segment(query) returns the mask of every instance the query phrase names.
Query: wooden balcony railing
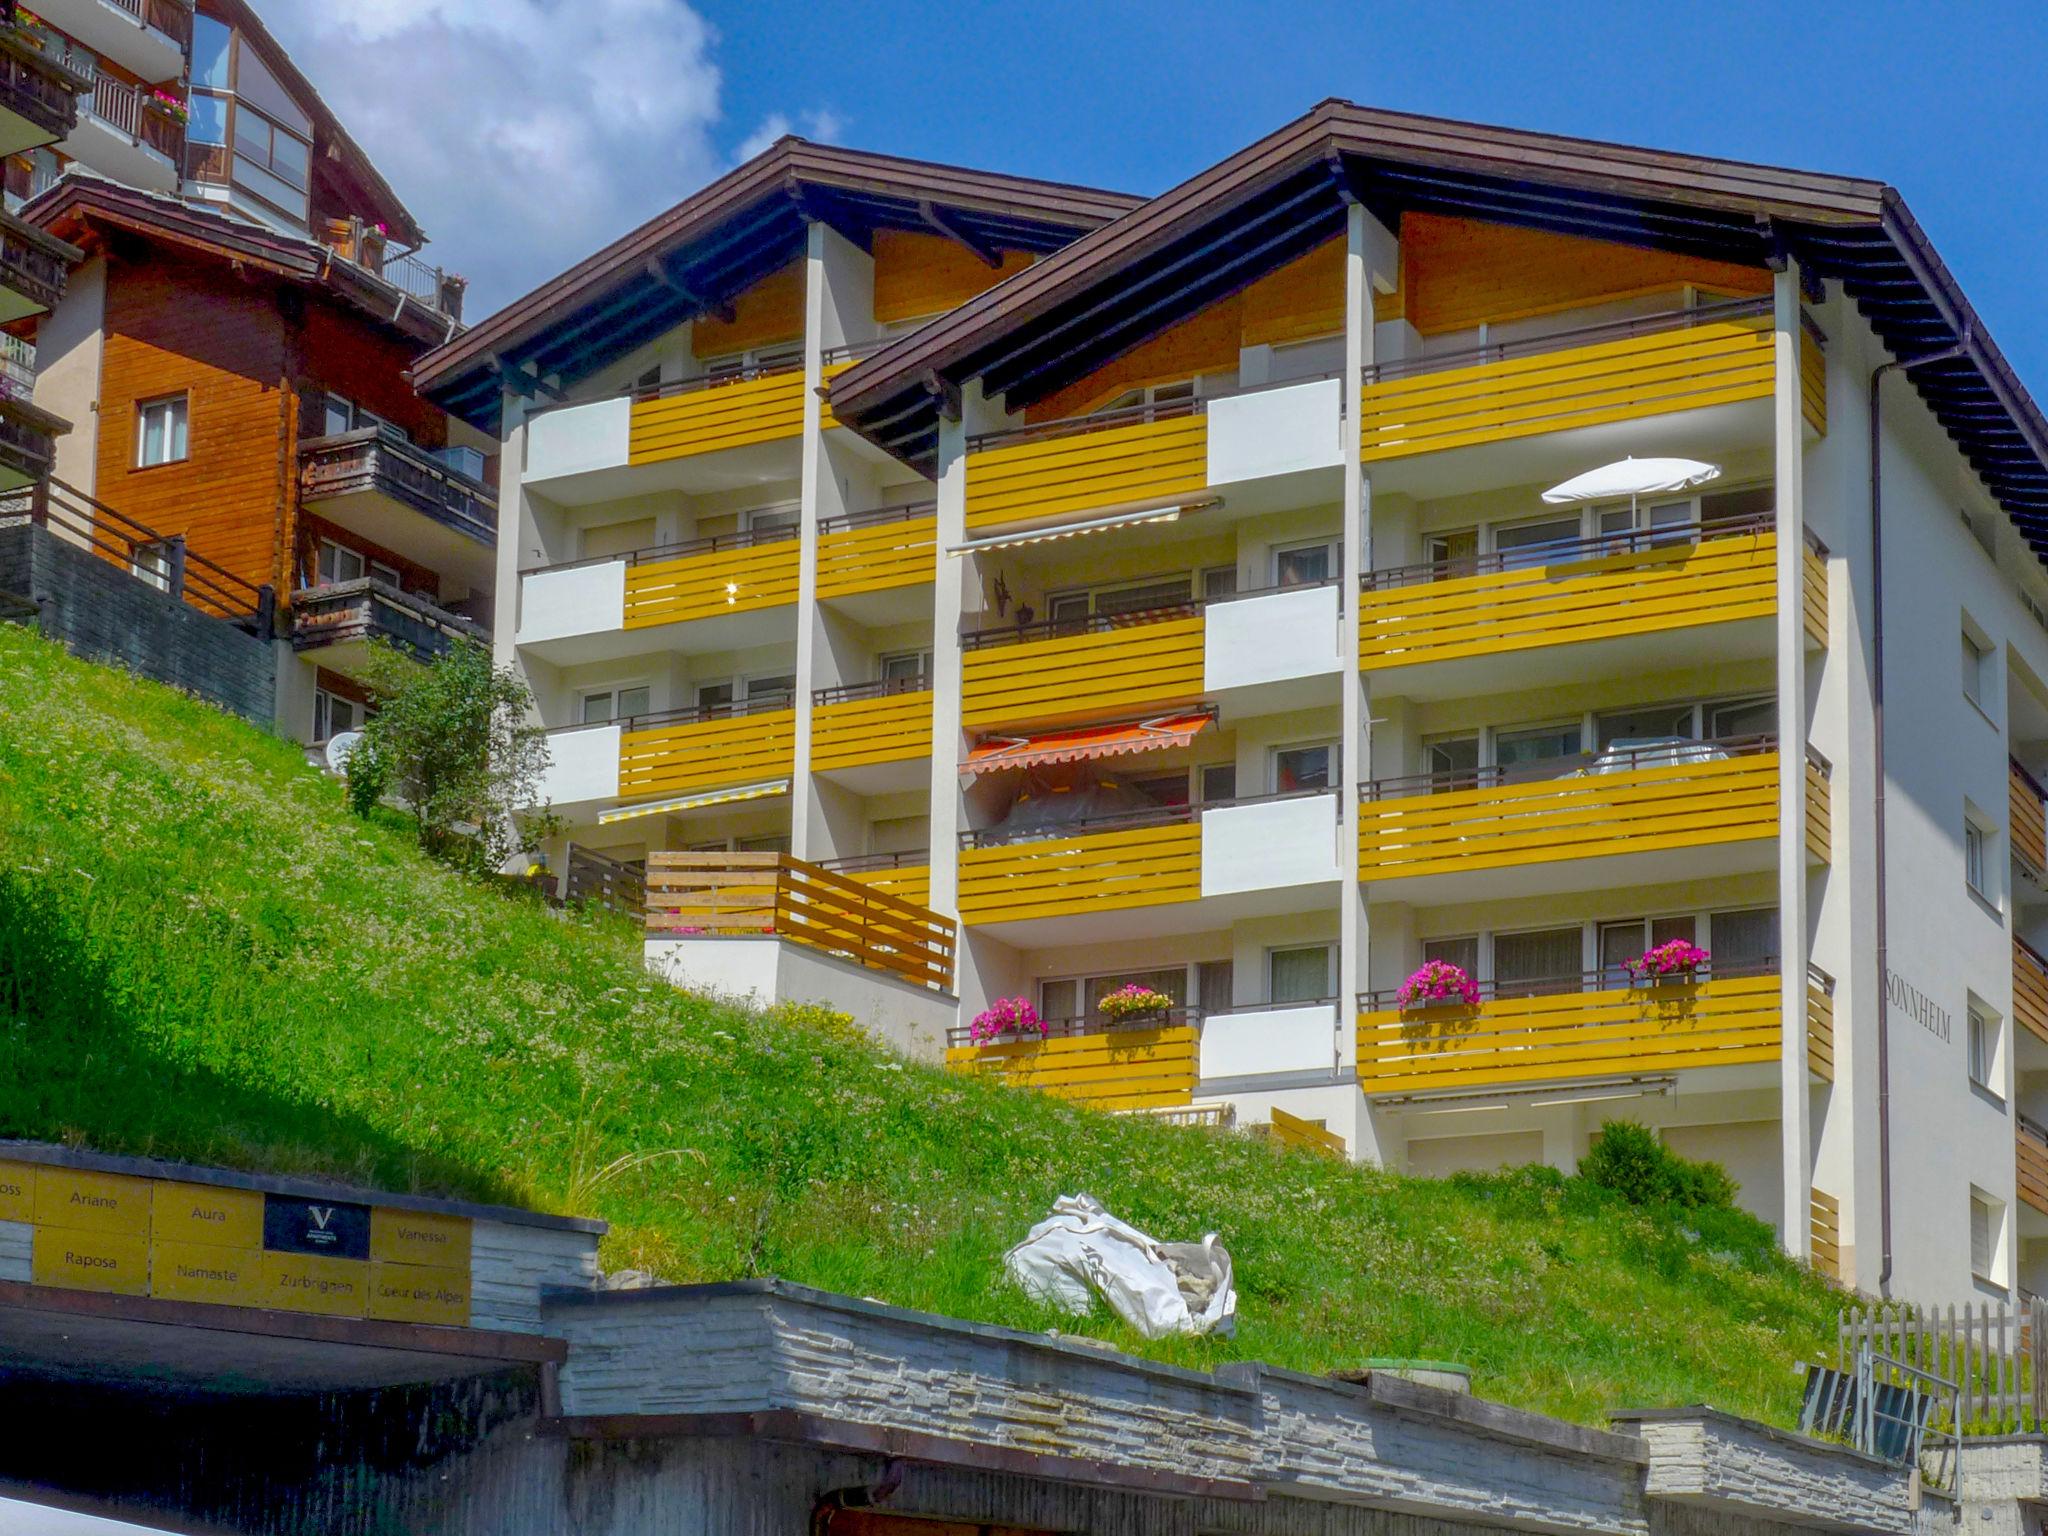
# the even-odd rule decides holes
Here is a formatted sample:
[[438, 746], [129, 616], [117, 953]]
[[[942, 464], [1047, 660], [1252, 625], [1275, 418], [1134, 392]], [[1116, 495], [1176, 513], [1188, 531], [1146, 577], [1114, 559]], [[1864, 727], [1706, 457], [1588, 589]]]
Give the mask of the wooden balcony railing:
[[[88, 83], [60, 64], [45, 57], [31, 36], [18, 30], [0, 31], [0, 108], [33, 125], [52, 142], [68, 138], [75, 129], [79, 107], [78, 94]], [[0, 21], [0, 26], [15, 27], [11, 14]]]
[[489, 650], [490, 633], [471, 621], [442, 609], [427, 599], [401, 590], [375, 578], [362, 579], [309, 589], [295, 595], [292, 605], [292, 647], [297, 653], [357, 642], [382, 640], [415, 661], [427, 664], [446, 654], [457, 639], [466, 639]]
[[184, 161], [185, 126], [160, 106], [149, 90], [100, 74], [84, 102], [85, 109], [117, 131], [165, 156], [176, 166]]
[[33, 228], [0, 222], [0, 285], [25, 299], [37, 310], [54, 310], [65, 292], [70, 265], [61, 245]]
[[1832, 766], [1828, 759], [1809, 744], [1805, 750], [1804, 844], [1810, 861], [1817, 864], [1831, 863], [1832, 813]]
[[1200, 604], [1182, 603], [1137, 612], [1040, 622], [981, 631], [963, 637], [962, 716], [968, 729], [1027, 723], [1049, 725], [1085, 717], [1200, 699], [1205, 676], [1205, 620]]
[[794, 604], [798, 595], [800, 563], [799, 529], [792, 527], [774, 527], [698, 540], [660, 550], [637, 551], [627, 556], [623, 626], [630, 630]]
[[1779, 753], [1774, 736], [1755, 736], [1566, 759], [1509, 770], [1483, 768], [1366, 783], [1359, 812], [1360, 878], [1378, 880], [1513, 867], [1535, 863], [1700, 847], [1776, 836]]
[[650, 854], [646, 882], [646, 931], [650, 938], [774, 936], [938, 992], [952, 992], [955, 972], [955, 924], [944, 916], [785, 853], [672, 853]]
[[2017, 1192], [2022, 1201], [2037, 1212], [2048, 1214], [2048, 1132], [2024, 1116], [2016, 1116], [2015, 1137]]
[[816, 691], [812, 719], [811, 767], [821, 771], [930, 757], [933, 738], [933, 694], [930, 678], [918, 677]]
[[1835, 1197], [1814, 1188], [1810, 1190], [1809, 1219], [1810, 1254], [1813, 1268], [1826, 1277], [1839, 1283], [1843, 1277], [1841, 1258], [1840, 1205]]
[[1197, 808], [1162, 808], [1128, 817], [1108, 818], [1069, 829], [1004, 841], [1001, 832], [965, 833], [958, 866], [958, 908], [964, 921], [988, 923], [1112, 911], [1196, 901], [1200, 896], [1201, 827]]
[[182, 47], [192, 42], [192, 5], [175, 0], [111, 0], [118, 6], [149, 26], [165, 34]]
[[935, 580], [936, 542], [936, 515], [934, 503], [920, 502], [828, 519], [820, 524], [817, 557], [817, 594], [820, 600], [926, 584]]
[[2016, 935], [2013, 946], [2013, 972], [2012, 987], [2015, 1019], [2039, 1040], [2048, 1044], [2048, 959]]
[[1809, 962], [1807, 996], [1807, 1061], [1810, 1075], [1821, 1081], [1831, 1082], [1835, 1080], [1834, 997], [1836, 981], [1831, 974]]
[[645, 916], [645, 876], [643, 870], [572, 843], [567, 851], [563, 896], [567, 903], [585, 905], [640, 919]]
[[2012, 852], [2025, 866], [2037, 874], [2048, 872], [2048, 809], [2044, 809], [2044, 800], [2048, 800], [2038, 782], [2016, 761], [2009, 761], [2009, 820]]
[[447, 467], [426, 451], [371, 427], [300, 442], [301, 502], [312, 507], [328, 499], [372, 492], [396, 501], [488, 547], [496, 546], [496, 491]]
[[864, 855], [819, 861], [822, 867], [877, 890], [920, 906], [929, 906], [930, 878], [930, 853], [927, 848], [897, 853]]
[[1194, 401], [1139, 407], [981, 437], [970, 443], [966, 469], [966, 526], [977, 529], [1163, 497], [1199, 493], [1207, 487], [1207, 419]]
[[1546, 984], [1524, 984], [1531, 995], [1484, 997], [1478, 1005], [1450, 1004], [1401, 1009], [1390, 992], [1360, 995], [1358, 1026], [1358, 1077], [1368, 1095], [1487, 1089], [1552, 1081], [1628, 1076], [1775, 1061], [1782, 1047], [1776, 965], [1739, 974], [1618, 986], [1602, 971]]
[[1577, 329], [1431, 358], [1418, 358], [1367, 370], [1361, 404], [1361, 454], [1369, 462], [1755, 399], [1769, 399], [1775, 387], [1771, 300], [1741, 300]]
[[[183, 536], [162, 534], [60, 480], [49, 478], [18, 494], [0, 514], [22, 513], [34, 525], [45, 527], [74, 544], [80, 544], [208, 616], [228, 620], [268, 641], [272, 638], [277, 608], [273, 587], [253, 583], [187, 545]], [[6, 431], [18, 402], [0, 400], [0, 464], [9, 459]], [[40, 445], [44, 460], [34, 473], [47, 476], [48, 437]]]
[[628, 463], [636, 465], [663, 462], [800, 436], [803, 426], [803, 371], [800, 355], [794, 363], [704, 377], [634, 393], [630, 416]]
[[620, 748], [619, 791], [622, 797], [680, 793], [754, 783], [792, 774], [794, 766], [795, 710], [784, 697], [747, 704], [685, 710], [635, 717], [624, 723]]
[[1110, 1027], [1098, 1019], [1050, 1020], [1044, 1037], [1032, 1032], [977, 1045], [969, 1042], [967, 1028], [951, 1030], [945, 1060], [951, 1069], [995, 1077], [1012, 1086], [1035, 1089], [1103, 1111], [1174, 1109], [1191, 1104], [1199, 1073], [1200, 1014], [1194, 1009], [1173, 1009], [1156, 1018]]

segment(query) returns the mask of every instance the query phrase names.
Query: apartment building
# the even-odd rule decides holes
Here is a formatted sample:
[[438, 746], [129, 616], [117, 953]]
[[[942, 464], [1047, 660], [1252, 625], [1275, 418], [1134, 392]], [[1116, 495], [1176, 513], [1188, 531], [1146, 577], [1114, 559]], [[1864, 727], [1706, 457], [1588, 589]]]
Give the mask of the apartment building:
[[[571, 823], [568, 883], [647, 877], [651, 958], [690, 984], [829, 999], [950, 1062], [1116, 1109], [1249, 1124], [1420, 1173], [1575, 1160], [1609, 1117], [1643, 1120], [1683, 1153], [1720, 1160], [1788, 1247], [1865, 1289], [1936, 1299], [2048, 1287], [2048, 982], [2041, 757], [2048, 748], [2048, 427], [1896, 192], [1883, 184], [1375, 111], [1334, 100], [1169, 192], [1057, 241], [1012, 245], [938, 196], [915, 196], [925, 230], [868, 225], [792, 168], [822, 151], [787, 144], [419, 364], [423, 391], [504, 442], [498, 652], [530, 678], [553, 738], [552, 798]], [[908, 254], [976, 283], [911, 280]]]
[[[495, 576], [494, 444], [418, 398], [404, 376], [414, 358], [458, 332], [463, 285], [409, 253], [425, 240], [418, 223], [247, 5], [235, 0], [46, 3], [40, 16], [17, 15], [15, 42], [87, 82], [70, 135], [8, 163], [11, 218], [83, 258], [68, 291], [15, 347], [13, 366], [40, 406], [75, 425], [54, 450], [48, 516], [54, 526], [208, 612], [285, 635], [291, 654], [279, 657], [277, 721], [312, 744], [359, 725], [371, 703], [363, 684], [378, 639], [424, 661], [462, 635], [487, 638]], [[114, 129], [125, 123], [140, 136], [124, 150]], [[143, 91], [140, 119], [119, 103]]]

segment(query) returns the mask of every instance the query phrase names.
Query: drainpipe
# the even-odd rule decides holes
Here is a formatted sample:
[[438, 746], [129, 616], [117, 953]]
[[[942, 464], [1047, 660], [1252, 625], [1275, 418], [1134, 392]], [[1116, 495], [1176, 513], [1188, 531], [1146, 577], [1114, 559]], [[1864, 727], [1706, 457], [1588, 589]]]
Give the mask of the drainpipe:
[[1871, 676], [1873, 735], [1874, 807], [1875, 969], [1878, 1014], [1877, 1059], [1878, 1084], [1879, 1192], [1881, 1227], [1881, 1266], [1877, 1283], [1880, 1296], [1888, 1296], [1894, 1262], [1892, 1221], [1888, 993], [1888, 960], [1882, 524], [1881, 385], [1886, 374], [1967, 356], [1972, 341], [1968, 322], [1959, 327], [1954, 344], [1917, 357], [1884, 362], [1871, 371], [1868, 388], [1868, 413], [1872, 586], [1871, 619], [1873, 654]]

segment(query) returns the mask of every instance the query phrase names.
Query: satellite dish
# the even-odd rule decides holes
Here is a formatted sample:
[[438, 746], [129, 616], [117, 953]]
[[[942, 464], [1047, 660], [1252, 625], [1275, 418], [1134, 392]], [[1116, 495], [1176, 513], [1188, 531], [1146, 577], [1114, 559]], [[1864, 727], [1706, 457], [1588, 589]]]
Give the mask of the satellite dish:
[[362, 740], [363, 733], [355, 729], [337, 733], [328, 740], [325, 747], [325, 762], [329, 770], [338, 774], [345, 773], [348, 760]]

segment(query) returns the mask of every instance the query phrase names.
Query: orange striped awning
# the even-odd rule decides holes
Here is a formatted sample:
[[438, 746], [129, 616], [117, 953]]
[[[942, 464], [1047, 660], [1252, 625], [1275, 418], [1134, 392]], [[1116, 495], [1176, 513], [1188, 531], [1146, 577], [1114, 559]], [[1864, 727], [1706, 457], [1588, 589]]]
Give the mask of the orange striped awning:
[[1082, 726], [1023, 735], [991, 735], [974, 744], [960, 770], [967, 776], [1013, 768], [1082, 761], [1185, 746], [1215, 719], [1211, 711], [1179, 713], [1142, 720]]

